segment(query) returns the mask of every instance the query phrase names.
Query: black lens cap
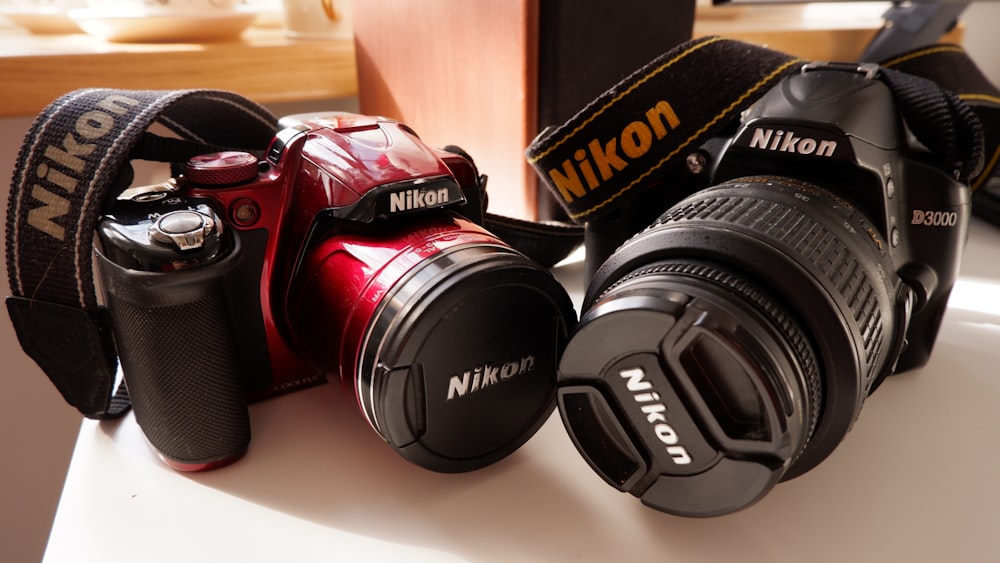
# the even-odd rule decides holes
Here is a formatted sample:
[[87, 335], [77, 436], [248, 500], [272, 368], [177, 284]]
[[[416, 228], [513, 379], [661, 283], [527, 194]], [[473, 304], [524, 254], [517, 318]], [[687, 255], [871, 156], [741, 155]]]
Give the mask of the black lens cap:
[[639, 497], [643, 503], [665, 512], [687, 516], [713, 516], [734, 512], [759, 500], [779, 481], [808, 440], [814, 418], [808, 395], [817, 382], [802, 372], [813, 360], [793, 343], [790, 320], [772, 310], [762, 312], [756, 289], [723, 270], [697, 264], [665, 263], [632, 276], [597, 299], [593, 306], [584, 314], [563, 355], [560, 366], [558, 401], [560, 414], [574, 444], [594, 470], [611, 486]]
[[509, 248], [485, 245], [466, 247], [442, 255], [400, 282], [372, 322], [362, 355], [361, 402], [372, 425], [402, 456], [428, 469], [443, 472], [459, 472], [481, 468], [512, 453], [533, 435], [554, 409], [557, 364], [575, 316], [570, 299], [560, 284], [545, 270]]

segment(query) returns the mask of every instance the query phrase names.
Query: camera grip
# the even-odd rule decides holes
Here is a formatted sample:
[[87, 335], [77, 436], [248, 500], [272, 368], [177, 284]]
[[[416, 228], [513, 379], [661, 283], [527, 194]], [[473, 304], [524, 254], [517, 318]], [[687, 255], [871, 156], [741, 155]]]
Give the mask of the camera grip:
[[148, 272], [121, 267], [98, 252], [98, 259], [120, 360], [137, 421], [151, 444], [173, 468], [185, 470], [201, 470], [224, 465], [236, 460], [246, 451], [250, 437], [249, 416], [239, 374], [237, 351], [221, 283], [235, 258], [231, 255], [222, 261], [194, 269], [163, 272]]

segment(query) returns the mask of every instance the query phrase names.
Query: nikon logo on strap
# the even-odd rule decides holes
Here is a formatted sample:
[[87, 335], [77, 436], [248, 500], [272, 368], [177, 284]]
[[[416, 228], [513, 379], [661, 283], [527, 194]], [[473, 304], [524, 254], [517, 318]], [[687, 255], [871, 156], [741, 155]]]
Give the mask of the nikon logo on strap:
[[[688, 155], [720, 131], [782, 78], [799, 71], [805, 60], [757, 45], [719, 37], [702, 37], [677, 46], [636, 71], [599, 96], [565, 123], [546, 127], [526, 150], [527, 160], [573, 221], [583, 224], [626, 203], [635, 188], [654, 185], [663, 190], [684, 185], [689, 176], [683, 164]], [[907, 53], [883, 64], [878, 77], [889, 85], [896, 96], [908, 94], [904, 78], [893, 74], [896, 70], [934, 81], [955, 94], [941, 94], [948, 110], [929, 116], [914, 110], [910, 125], [918, 124], [924, 133], [917, 138], [961, 174], [972, 179], [973, 190], [986, 179], [1000, 162], [1000, 95], [959, 46], [935, 46]], [[751, 138], [741, 139], [742, 147], [813, 158], [840, 158], [839, 152], [853, 150], [845, 139], [824, 138], [821, 132], [810, 130], [792, 132], [785, 126], [769, 131], [763, 124], [751, 148]], [[970, 107], [985, 123], [985, 142], [979, 143], [970, 131], [960, 131], [957, 145], [938, 133], [940, 122], [955, 119], [961, 124], [973, 122]], [[969, 107], [956, 103], [963, 99]]]
[[[34, 121], [25, 137], [12, 176], [6, 226], [7, 273], [12, 295], [5, 302], [21, 347], [39, 365], [68, 402], [89, 418], [102, 419], [120, 417], [130, 406], [126, 390], [117, 377], [117, 352], [109, 315], [98, 298], [93, 277], [93, 241], [98, 217], [105, 202], [117, 195], [129, 178], [127, 164], [134, 159], [181, 163], [190, 150], [197, 154], [224, 147], [262, 152], [274, 136], [278, 120], [265, 108], [236, 94], [217, 90], [121, 90], [88, 88], [71, 91], [52, 102]], [[146, 130], [155, 123], [166, 129], [172, 138], [166, 138]]]
[[[796, 71], [801, 61], [791, 56], [741, 42], [707, 36], [676, 47], [630, 75], [589, 104], [564, 124], [545, 129], [526, 150], [527, 159], [573, 221], [586, 222], [613, 209], [627, 199], [635, 188], [651, 184], [674, 185], [683, 179], [685, 158], [786, 74]], [[718, 63], [728, 59], [741, 61], [737, 71], [731, 66]]]
[[628, 165], [630, 160], [638, 159], [648, 152], [654, 143], [666, 137], [669, 131], [678, 127], [681, 122], [668, 101], [660, 100], [645, 112], [645, 121], [635, 120], [627, 124], [617, 136], [607, 140], [593, 139], [573, 152], [573, 159], [565, 159], [560, 167], [548, 169], [548, 175], [552, 183], [564, 201], [568, 203], [583, 196], [589, 191], [597, 189], [602, 183], [611, 179], [615, 173], [624, 170]]
[[97, 103], [95, 108], [83, 114], [77, 119], [71, 132], [67, 132], [59, 144], [48, 144], [44, 149], [42, 161], [28, 174], [34, 173], [34, 180], [29, 180], [31, 187], [31, 198], [43, 204], [28, 210], [27, 224], [57, 239], [65, 240], [65, 228], [55, 221], [67, 215], [70, 209], [70, 201], [65, 194], [74, 194], [82, 180], [87, 180], [84, 175], [88, 166], [88, 158], [96, 149], [95, 141], [104, 137], [115, 130], [115, 119], [123, 116], [141, 103], [137, 100], [120, 94], [112, 94]]

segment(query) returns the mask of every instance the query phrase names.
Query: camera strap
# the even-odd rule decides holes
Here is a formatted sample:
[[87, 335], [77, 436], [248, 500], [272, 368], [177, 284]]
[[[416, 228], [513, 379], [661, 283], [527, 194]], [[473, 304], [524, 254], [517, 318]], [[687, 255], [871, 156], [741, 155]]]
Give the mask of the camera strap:
[[[116, 389], [117, 357], [108, 313], [98, 304], [92, 268], [92, 240], [105, 201], [127, 188], [132, 178], [130, 162], [133, 158], [173, 161], [225, 147], [263, 152], [277, 130], [277, 121], [266, 109], [233, 93], [208, 90], [161, 91], [131, 91], [87, 89], [74, 91], [56, 100], [38, 116], [29, 129], [15, 165], [7, 211], [6, 256], [11, 296], [7, 300], [8, 311], [22, 348], [43, 370], [68, 402], [89, 418], [114, 418], [126, 412], [130, 404], [124, 384]], [[158, 137], [146, 130], [157, 123], [178, 137]]]
[[[781, 79], [800, 70], [805, 61], [777, 51], [731, 39], [708, 37], [686, 42], [651, 61], [594, 100], [564, 124], [544, 130], [525, 151], [528, 160], [573, 221], [585, 222], [621, 205], [636, 188], [653, 183], [668, 186], [682, 184], [689, 167], [681, 165], [690, 154], [721, 130]], [[997, 164], [1000, 141], [1000, 95], [959, 46], [945, 45], [913, 51], [885, 63], [875, 75], [891, 89], [903, 117], [916, 137], [941, 160], [941, 166], [975, 188], [981, 184]]]
[[[962, 101], [977, 116], [982, 128], [983, 139], [982, 168], [978, 173], [969, 173], [967, 179], [972, 190], [976, 191], [995, 173], [1000, 162], [1000, 91], [991, 83], [963, 49], [956, 45], [935, 45], [913, 50], [881, 63], [884, 68], [896, 70], [904, 75], [920, 77], [936, 84]], [[912, 127], [932, 128], [942, 120], [940, 106], [932, 102], [933, 94], [924, 95], [916, 94], [909, 99], [915, 106], [905, 110], [904, 116]], [[940, 142], [947, 143], [948, 130], [943, 130]], [[933, 149], [929, 140], [919, 139]], [[928, 130], [924, 137], [933, 137], [932, 132]], [[960, 147], [957, 141], [951, 147]], [[893, 89], [895, 94], [902, 86]], [[947, 148], [940, 148], [943, 152], [947, 153]]]
[[[29, 129], [15, 165], [7, 211], [6, 254], [11, 296], [6, 299], [8, 312], [23, 350], [39, 365], [67, 401], [88, 418], [109, 419], [127, 412], [130, 403], [125, 385], [117, 384], [117, 356], [109, 314], [99, 303], [93, 274], [92, 245], [97, 223], [106, 202], [120, 194], [133, 180], [131, 160], [181, 163], [196, 155], [222, 150], [242, 150], [262, 155], [278, 130], [278, 120], [264, 107], [231, 92], [208, 90], [152, 91], [85, 89], [69, 93], [53, 102], [39, 115]], [[579, 244], [579, 228], [567, 225], [547, 225], [493, 215], [476, 214], [491, 231], [517, 249], [543, 263], [553, 264]], [[161, 126], [170, 136], [151, 133]], [[477, 199], [485, 207], [485, 197]]]
[[[43, 370], [68, 402], [89, 418], [115, 418], [130, 407], [124, 384], [116, 388], [117, 358], [109, 316], [97, 300], [92, 265], [92, 240], [104, 204], [131, 184], [131, 159], [181, 162], [194, 155], [225, 149], [263, 152], [277, 131], [277, 120], [266, 109], [234, 93], [211, 90], [149, 91], [86, 89], [67, 94], [46, 107], [30, 127], [15, 165], [7, 214], [6, 254], [11, 296], [7, 300], [8, 311], [22, 348]], [[527, 150], [528, 159], [574, 220], [581, 223], [622, 203], [630, 191], [651, 177], [668, 179], [687, 170], [679, 162], [787, 74], [797, 71], [804, 61], [769, 49], [715, 37], [691, 41], [661, 56], [595, 100], [563, 126], [544, 131]], [[1000, 152], [1000, 96], [958, 46], [939, 46], [898, 57], [884, 65], [902, 71], [886, 79], [895, 93], [912, 101], [900, 104], [917, 136], [977, 187], [996, 165]], [[583, 239], [578, 226], [537, 223], [485, 214], [484, 225], [519, 250], [545, 264], [553, 264]], [[966, 103], [986, 123], [986, 167], [976, 155], [978, 123], [967, 114]], [[172, 137], [157, 136], [147, 130], [154, 125], [166, 129]], [[943, 137], [937, 141], [918, 130], [932, 130]], [[961, 102], [934, 84], [956, 91]]]

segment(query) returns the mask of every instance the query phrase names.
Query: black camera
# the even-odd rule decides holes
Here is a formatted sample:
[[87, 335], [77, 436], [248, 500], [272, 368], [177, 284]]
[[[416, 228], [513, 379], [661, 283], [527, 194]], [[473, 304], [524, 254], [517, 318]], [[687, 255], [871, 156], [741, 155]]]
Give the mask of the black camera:
[[575, 444], [595, 471], [613, 486], [662, 511], [687, 516], [715, 516], [739, 510], [761, 499], [777, 482], [803, 474], [827, 457], [849, 431], [865, 400], [887, 375], [923, 365], [929, 358], [958, 269], [970, 212], [970, 191], [909, 134], [890, 89], [876, 77], [878, 66], [812, 63], [778, 83], [725, 131], [687, 158], [694, 179], [681, 189], [647, 189], [616, 211], [587, 224], [588, 258], [594, 265], [579, 323], [560, 361], [558, 400], [562, 418]]

